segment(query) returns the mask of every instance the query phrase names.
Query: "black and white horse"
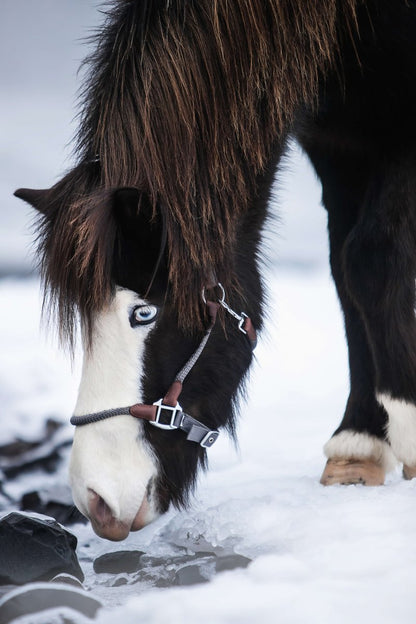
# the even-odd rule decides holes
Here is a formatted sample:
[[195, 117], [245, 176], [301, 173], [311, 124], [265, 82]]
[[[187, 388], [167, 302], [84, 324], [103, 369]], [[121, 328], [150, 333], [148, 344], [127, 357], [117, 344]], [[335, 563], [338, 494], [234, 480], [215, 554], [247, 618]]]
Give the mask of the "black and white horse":
[[416, 476], [416, 326], [415, 313], [416, 240], [416, 4], [415, 0], [329, 0], [323, 4], [299, 0], [242, 0], [238, 3], [176, 0], [114, 0], [90, 60], [78, 140], [78, 163], [58, 184], [45, 191], [21, 189], [15, 193], [40, 211], [40, 252], [46, 292], [57, 312], [63, 337], [72, 340], [74, 320], [80, 314], [84, 345], [84, 365], [74, 420], [76, 427], [70, 469], [74, 500], [100, 536], [121, 540], [132, 530], [138, 530], [173, 504], [184, 505], [221, 427], [235, 433], [234, 413], [239, 391], [251, 363], [256, 331], [261, 330], [264, 300], [258, 264], [258, 250], [272, 184], [289, 133], [294, 133], [309, 156], [322, 183], [329, 230], [331, 267], [344, 315], [349, 352], [351, 390], [342, 422], [326, 446], [327, 463], [321, 483], [383, 484], [385, 474], [399, 459], [408, 478]]

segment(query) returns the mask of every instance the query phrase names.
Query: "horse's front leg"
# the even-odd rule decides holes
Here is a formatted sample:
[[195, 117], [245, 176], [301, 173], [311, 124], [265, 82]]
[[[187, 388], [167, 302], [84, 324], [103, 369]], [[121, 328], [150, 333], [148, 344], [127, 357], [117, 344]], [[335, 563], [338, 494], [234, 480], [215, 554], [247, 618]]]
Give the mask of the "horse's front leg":
[[342, 421], [332, 437], [324, 447], [328, 460], [320, 482], [326, 485], [362, 483], [368, 485], [379, 485], [384, 483], [385, 473], [396, 464], [386, 437], [387, 413], [377, 400], [376, 373], [373, 355], [362, 314], [347, 286], [344, 257], [347, 241], [356, 227], [361, 212], [369, 177], [369, 164], [364, 157], [360, 162], [357, 156], [352, 159], [340, 154], [328, 154], [326, 149], [321, 149], [315, 144], [305, 146], [323, 185], [323, 202], [327, 210], [331, 269], [343, 313], [347, 340], [350, 372], [350, 392]]
[[404, 464], [404, 475], [409, 478], [416, 476], [416, 329], [415, 306], [416, 250], [416, 158], [413, 154], [389, 159], [375, 166], [366, 191], [358, 222], [347, 238], [343, 252], [343, 263], [346, 287], [363, 318], [375, 366], [375, 381], [376, 399], [388, 415], [385, 430], [394, 455]]

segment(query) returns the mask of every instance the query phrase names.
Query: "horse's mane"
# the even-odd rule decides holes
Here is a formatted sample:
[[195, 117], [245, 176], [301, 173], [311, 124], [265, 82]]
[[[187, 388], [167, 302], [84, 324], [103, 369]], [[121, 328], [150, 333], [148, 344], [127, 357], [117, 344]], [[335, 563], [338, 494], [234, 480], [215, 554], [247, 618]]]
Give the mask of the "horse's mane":
[[77, 141], [77, 167], [48, 192], [53, 207], [41, 231], [44, 275], [47, 288], [57, 299], [61, 326], [70, 329], [76, 307], [86, 314], [102, 305], [112, 289], [107, 259], [115, 226], [102, 198], [111, 203], [111, 189], [123, 186], [135, 187], [147, 193], [154, 206], [160, 206], [166, 219], [170, 260], [170, 285], [182, 319], [190, 319], [203, 284], [213, 272], [229, 287], [233, 281], [232, 254], [237, 223], [256, 197], [256, 178], [266, 167], [276, 143], [282, 139], [300, 102], [314, 103], [319, 77], [335, 59], [341, 24], [343, 34], [352, 31], [356, 0], [237, 0], [115, 0], [106, 8], [104, 26], [95, 34], [95, 52], [86, 60], [87, 69]]

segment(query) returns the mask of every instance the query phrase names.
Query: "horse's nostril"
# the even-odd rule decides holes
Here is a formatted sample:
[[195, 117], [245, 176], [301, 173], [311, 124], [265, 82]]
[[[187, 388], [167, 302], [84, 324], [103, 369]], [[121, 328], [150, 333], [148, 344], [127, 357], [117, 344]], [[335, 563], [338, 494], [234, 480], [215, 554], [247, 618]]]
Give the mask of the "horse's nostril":
[[112, 510], [102, 497], [95, 492], [91, 491], [90, 495], [89, 508], [90, 513], [98, 523], [102, 524], [108, 524], [112, 520], [114, 516]]
[[129, 533], [130, 529], [131, 523], [118, 520], [110, 507], [102, 497], [94, 491], [90, 489], [89, 491], [88, 512], [89, 517], [94, 530], [99, 536], [110, 540], [117, 541], [125, 539]]
[[101, 496], [98, 496], [97, 500], [96, 511], [96, 516], [97, 520], [101, 520], [103, 522], [107, 521], [111, 519], [113, 515], [110, 508], [105, 501]]

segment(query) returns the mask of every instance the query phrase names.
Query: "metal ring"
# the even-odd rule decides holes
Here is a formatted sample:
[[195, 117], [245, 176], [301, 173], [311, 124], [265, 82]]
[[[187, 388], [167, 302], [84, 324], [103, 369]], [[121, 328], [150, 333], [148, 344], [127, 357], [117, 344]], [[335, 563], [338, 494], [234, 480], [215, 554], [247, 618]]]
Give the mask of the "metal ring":
[[[223, 304], [225, 301], [225, 290], [221, 283], [219, 281], [217, 284], [211, 287], [208, 288], [210, 289], [214, 289], [218, 287], [221, 291], [221, 298], [217, 298], [218, 303]], [[205, 295], [206, 288], [204, 287], [201, 294], [204, 304], [207, 304], [207, 301]]]

